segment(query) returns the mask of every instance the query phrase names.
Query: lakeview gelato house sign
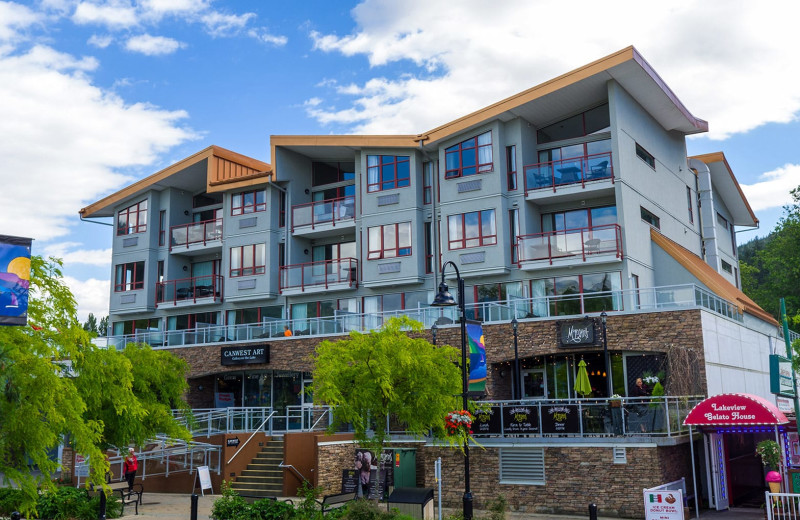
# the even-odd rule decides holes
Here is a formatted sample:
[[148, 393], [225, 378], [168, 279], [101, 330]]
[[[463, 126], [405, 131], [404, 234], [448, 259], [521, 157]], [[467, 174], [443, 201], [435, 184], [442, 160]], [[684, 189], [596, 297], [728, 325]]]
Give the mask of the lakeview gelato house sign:
[[233, 347], [221, 347], [221, 364], [224, 366], [250, 364], [262, 364], [269, 363], [269, 344], [262, 344], [258, 345], [253, 345]]

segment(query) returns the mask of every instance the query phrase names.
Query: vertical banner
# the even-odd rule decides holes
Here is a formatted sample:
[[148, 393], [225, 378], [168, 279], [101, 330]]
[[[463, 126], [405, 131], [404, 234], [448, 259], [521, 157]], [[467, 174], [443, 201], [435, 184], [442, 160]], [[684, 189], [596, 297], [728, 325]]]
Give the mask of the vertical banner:
[[28, 295], [29, 291], [31, 246], [32, 239], [12, 236], [0, 235], [0, 325], [23, 326], [27, 324]]
[[484, 337], [481, 324], [477, 322], [470, 322], [468, 321], [466, 325], [469, 357], [469, 392], [485, 392], [486, 378], [487, 371], [486, 364], [486, 355], [485, 350]]

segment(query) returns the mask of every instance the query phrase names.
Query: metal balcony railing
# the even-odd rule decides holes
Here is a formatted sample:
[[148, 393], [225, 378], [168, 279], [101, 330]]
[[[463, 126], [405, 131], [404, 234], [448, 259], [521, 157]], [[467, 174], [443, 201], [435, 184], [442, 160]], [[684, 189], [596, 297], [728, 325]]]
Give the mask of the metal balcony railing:
[[355, 196], [347, 196], [339, 198], [330, 199], [292, 206], [292, 231], [301, 228], [310, 227], [312, 230], [316, 226], [323, 224], [329, 224], [335, 227], [338, 222], [347, 221], [354, 221], [355, 217]]
[[347, 284], [351, 287], [357, 287], [357, 271], [358, 261], [353, 258], [344, 258], [284, 266], [280, 268], [280, 291], [282, 292], [288, 289], [299, 289], [303, 291], [310, 288], [328, 288], [332, 285]]
[[184, 425], [191, 428], [191, 432], [194, 437], [221, 434], [253, 432], [261, 426], [263, 431], [270, 435], [290, 431], [324, 431], [332, 422], [331, 410], [330, 406], [292, 405], [279, 409], [268, 407], [237, 407], [196, 409], [192, 410], [192, 421], [190, 421], [179, 411], [173, 411], [174, 417]]
[[549, 260], [552, 265], [553, 259], [559, 258], [581, 256], [584, 262], [589, 255], [614, 253], [617, 258], [622, 258], [622, 240], [621, 229], [618, 223], [598, 226], [545, 232], [521, 236], [517, 237], [518, 262], [541, 260]]
[[545, 162], [524, 166], [525, 188], [526, 195], [531, 191], [548, 188], [556, 192], [556, 187], [560, 186], [578, 184], [584, 187], [587, 182], [606, 179], [614, 180], [611, 151], [602, 153]]
[[222, 240], [223, 218], [180, 225], [170, 227], [170, 251], [176, 247], [188, 247], [194, 244], [201, 244], [205, 245], [209, 242], [218, 241]]
[[177, 304], [178, 302], [189, 301], [196, 303], [198, 299], [202, 299], [213, 298], [213, 301], [221, 301], [222, 297], [223, 277], [220, 275], [205, 275], [201, 276], [160, 282], [156, 283], [156, 305], [167, 303]]

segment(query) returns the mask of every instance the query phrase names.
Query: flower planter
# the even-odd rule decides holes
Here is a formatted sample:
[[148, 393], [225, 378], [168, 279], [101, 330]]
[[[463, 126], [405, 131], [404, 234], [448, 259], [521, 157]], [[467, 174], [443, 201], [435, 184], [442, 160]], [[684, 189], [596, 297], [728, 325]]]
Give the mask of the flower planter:
[[610, 404], [611, 408], [619, 408], [622, 406], [622, 402], [621, 401], [613, 400], [609, 402], [611, 403]]

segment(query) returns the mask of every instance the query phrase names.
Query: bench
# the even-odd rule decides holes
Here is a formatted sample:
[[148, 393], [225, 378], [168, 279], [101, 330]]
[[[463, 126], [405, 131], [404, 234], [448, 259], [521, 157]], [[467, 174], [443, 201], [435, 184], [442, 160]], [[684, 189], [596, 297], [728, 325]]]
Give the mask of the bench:
[[681, 479], [654, 487], [648, 489], [645, 491], [672, 491], [681, 490], [685, 507], [688, 509], [690, 501], [695, 500], [694, 494], [689, 495], [687, 491], [685, 477], [682, 477]]
[[118, 493], [122, 506], [121, 516], [122, 514], [124, 516], [125, 505], [134, 505], [135, 509], [135, 514], [138, 515], [138, 507], [142, 504], [143, 486], [141, 483], [134, 483], [133, 487], [134, 491], [128, 491], [128, 483], [123, 481], [124, 482], [116, 482], [108, 484], [108, 487], [113, 491]]
[[317, 500], [321, 507], [321, 510], [323, 515], [341, 506], [350, 501], [354, 500], [356, 496], [355, 491], [350, 493], [344, 493], [329, 495], [325, 495], [321, 501]]

